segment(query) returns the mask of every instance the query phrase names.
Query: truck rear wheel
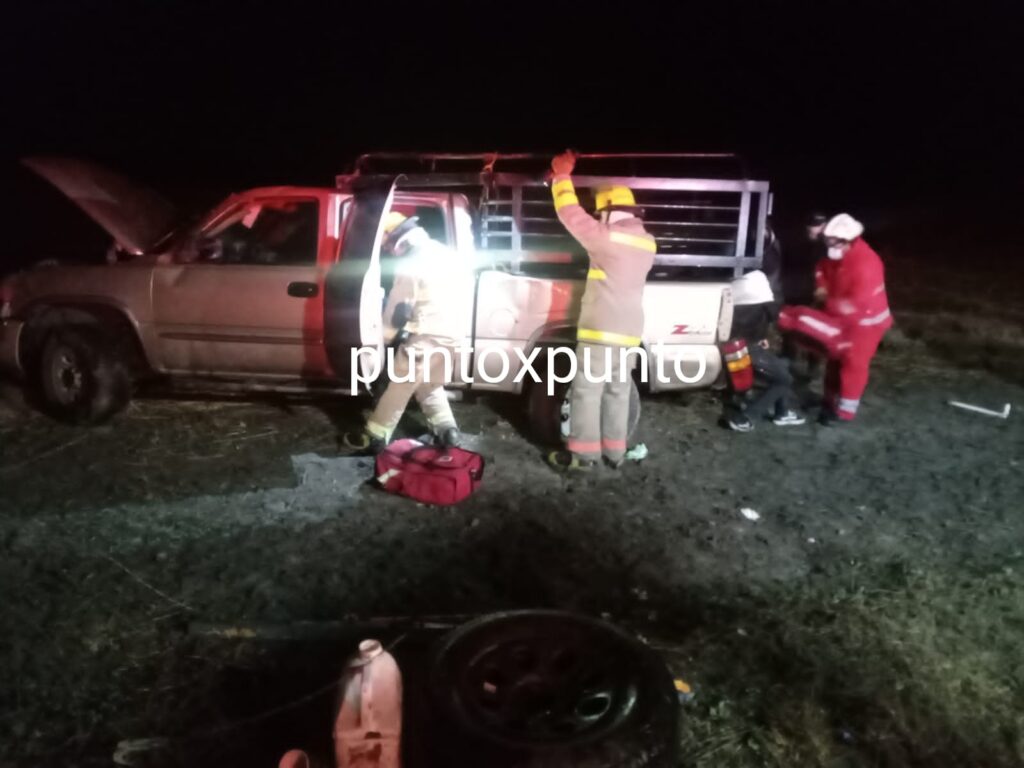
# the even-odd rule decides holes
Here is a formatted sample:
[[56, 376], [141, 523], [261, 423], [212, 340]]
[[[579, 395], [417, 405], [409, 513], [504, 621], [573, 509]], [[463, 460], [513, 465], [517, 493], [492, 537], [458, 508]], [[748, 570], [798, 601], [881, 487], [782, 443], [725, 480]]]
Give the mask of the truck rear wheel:
[[50, 334], [42, 350], [38, 371], [45, 407], [53, 416], [67, 422], [79, 424], [96, 424], [107, 420], [125, 408], [131, 397], [131, 378], [127, 365], [119, 358], [114, 341], [97, 328], [89, 326], [70, 326], [57, 329]]
[[[562, 444], [568, 440], [571, 423], [571, 412], [568, 383], [559, 383], [554, 386], [552, 395], [548, 395], [548, 382], [546, 372], [541, 383], [532, 383], [529, 390], [527, 404], [529, 426], [534, 439], [544, 445], [554, 446]], [[640, 393], [635, 381], [631, 381], [627, 443], [632, 443], [637, 431], [641, 412]], [[560, 377], [565, 375], [560, 372]]]

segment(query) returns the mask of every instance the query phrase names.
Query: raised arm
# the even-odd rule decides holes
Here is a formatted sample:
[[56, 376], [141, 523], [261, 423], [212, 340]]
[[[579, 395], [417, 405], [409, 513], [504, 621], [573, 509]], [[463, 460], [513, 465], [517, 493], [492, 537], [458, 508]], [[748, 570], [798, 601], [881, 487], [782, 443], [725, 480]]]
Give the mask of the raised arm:
[[574, 167], [575, 159], [571, 152], [567, 152], [552, 159], [552, 192], [555, 209], [559, 219], [572, 236], [588, 251], [606, 236], [605, 227], [585, 211], [579, 203], [571, 178], [571, 173]]

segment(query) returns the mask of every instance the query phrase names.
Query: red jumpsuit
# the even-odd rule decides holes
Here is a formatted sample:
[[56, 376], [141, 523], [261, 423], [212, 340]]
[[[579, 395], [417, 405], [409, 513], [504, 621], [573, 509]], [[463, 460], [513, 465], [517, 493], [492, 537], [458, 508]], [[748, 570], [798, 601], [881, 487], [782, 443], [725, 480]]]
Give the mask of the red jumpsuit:
[[841, 260], [822, 259], [816, 267], [816, 286], [826, 292], [825, 313], [842, 333], [843, 343], [840, 353], [828, 363], [825, 380], [825, 402], [840, 419], [852, 420], [855, 416], [868, 381], [870, 364], [885, 333], [893, 324], [886, 295], [883, 264], [877, 253], [862, 239], [857, 238]]

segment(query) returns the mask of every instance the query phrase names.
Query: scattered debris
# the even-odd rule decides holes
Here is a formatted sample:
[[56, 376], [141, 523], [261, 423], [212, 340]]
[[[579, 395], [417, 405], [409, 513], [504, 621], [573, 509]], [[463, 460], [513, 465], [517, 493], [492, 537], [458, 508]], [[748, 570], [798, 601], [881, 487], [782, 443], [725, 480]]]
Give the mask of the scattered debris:
[[26, 459], [8, 465], [0, 466], [0, 472], [13, 470], [63, 451], [79, 443], [89, 436], [89, 432], [83, 431], [82, 433], [62, 444], [48, 450], [43, 451]]
[[625, 454], [625, 459], [632, 461], [639, 462], [648, 457], [649, 451], [644, 443], [641, 443], [628, 450]]
[[138, 583], [158, 596], [170, 603], [186, 611], [195, 612], [194, 608], [174, 598], [158, 589], [143, 579], [137, 574], [128, 568], [122, 563], [109, 555], [103, 554], [102, 557], [119, 568]]
[[687, 703], [693, 700], [695, 696], [691, 686], [685, 681], [677, 677], [674, 681], [675, 688], [678, 694], [680, 703]]
[[213, 443], [238, 442], [273, 436], [279, 433], [276, 429], [270, 429], [258, 433], [248, 434], [244, 431], [229, 434], [221, 438], [213, 439], [209, 442]]
[[756, 511], [751, 508], [745, 507], [740, 509], [741, 515], [748, 520], [752, 521], [756, 521], [760, 519], [761, 515]]
[[951, 400], [947, 403], [954, 407], [998, 418], [1007, 419], [1011, 411], [1011, 403], [1006, 403], [1001, 411], [997, 411], [966, 403], [958, 401]]
[[124, 740], [117, 743], [112, 759], [114, 764], [120, 766], [138, 766], [152, 764], [153, 759], [151, 753], [165, 750], [170, 742], [165, 738], [159, 737], [157, 738], [149, 738], [129, 740]]

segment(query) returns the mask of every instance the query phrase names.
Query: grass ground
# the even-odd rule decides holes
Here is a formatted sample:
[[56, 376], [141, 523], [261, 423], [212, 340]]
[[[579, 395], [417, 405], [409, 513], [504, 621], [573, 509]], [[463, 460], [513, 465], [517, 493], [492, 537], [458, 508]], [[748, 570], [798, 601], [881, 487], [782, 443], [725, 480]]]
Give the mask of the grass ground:
[[690, 665], [700, 688], [684, 719], [683, 763], [696, 766], [1020, 766], [1024, 760], [1024, 657], [1019, 640], [1024, 624], [1024, 575], [1010, 568], [975, 574], [910, 570], [864, 578], [824, 591], [803, 591], [752, 602], [731, 603], [723, 620], [699, 631], [667, 653], [680, 671]]
[[[563, 480], [544, 467], [538, 451], [488, 401], [458, 405], [457, 414], [490, 463], [481, 491], [454, 510], [427, 509], [367, 488], [305, 485], [294, 473], [295, 456], [332, 453], [334, 426], [357, 423], [359, 408], [294, 404], [139, 401], [112, 425], [95, 430], [73, 430], [16, 407], [0, 411], [0, 766], [108, 766], [118, 742], [156, 737], [168, 744], [148, 763], [162, 768], [273, 764], [284, 749], [329, 736], [330, 688], [348, 644], [201, 638], [188, 631], [193, 622], [281, 624], [400, 614], [474, 613], [514, 607], [556, 607], [610, 615], [644, 635], [697, 693], [683, 709], [682, 766], [800, 766], [916, 768], [1024, 766], [1024, 512], [1021, 464], [1024, 460], [1024, 322], [1018, 306], [1019, 282], [988, 268], [927, 270], [928, 260], [905, 261], [887, 254], [897, 325], [877, 360], [862, 416], [850, 431], [762, 426], [742, 437], [716, 427], [720, 405], [711, 393], [645, 400], [642, 427], [651, 455], [642, 464], [580, 480]], [[1007, 422], [955, 411], [944, 402], [953, 396], [990, 406], [1014, 403]], [[755, 524], [737, 514], [741, 506], [755, 506], [762, 518]]]

